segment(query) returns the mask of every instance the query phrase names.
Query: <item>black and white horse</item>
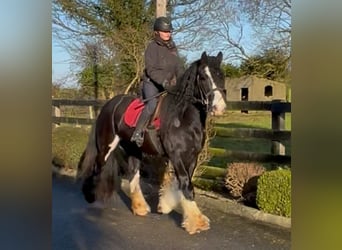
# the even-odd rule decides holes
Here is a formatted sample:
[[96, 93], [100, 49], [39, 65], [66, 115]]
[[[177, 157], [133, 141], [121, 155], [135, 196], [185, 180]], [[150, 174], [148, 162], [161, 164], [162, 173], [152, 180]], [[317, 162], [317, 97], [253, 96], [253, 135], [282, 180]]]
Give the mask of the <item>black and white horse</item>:
[[[226, 99], [223, 91], [224, 85], [224, 75], [220, 67], [222, 60], [222, 52], [215, 56], [209, 56], [203, 51], [201, 58], [190, 65], [181, 77], [177, 80], [177, 84], [169, 89], [160, 106], [160, 126], [155, 135], [150, 135], [146, 131], [143, 146], [138, 148], [135, 143], [130, 141], [134, 128], [127, 125], [123, 119], [127, 108], [138, 97], [129, 95], [118, 95], [109, 100], [102, 108], [90, 134], [88, 144], [79, 162], [78, 171], [79, 176], [83, 178], [82, 190], [86, 200], [91, 203], [97, 200], [105, 201], [112, 197], [113, 191], [119, 190], [120, 175], [125, 175], [129, 181], [130, 187], [131, 208], [134, 214], [143, 216], [150, 212], [150, 208], [143, 195], [140, 185], [140, 169], [143, 153], [163, 157], [168, 161], [167, 165], [174, 169], [173, 179], [168, 178], [166, 173], [160, 192], [158, 211], [165, 214], [171, 212], [176, 206], [181, 205], [183, 212], [183, 221], [182, 226], [191, 234], [209, 229], [209, 219], [200, 210], [194, 200], [194, 188], [191, 181], [197, 162], [197, 158], [203, 147], [205, 139], [205, 129], [206, 119], [209, 114], [220, 115], [226, 109]], [[128, 160], [124, 166], [118, 162], [117, 149], [123, 151]]]

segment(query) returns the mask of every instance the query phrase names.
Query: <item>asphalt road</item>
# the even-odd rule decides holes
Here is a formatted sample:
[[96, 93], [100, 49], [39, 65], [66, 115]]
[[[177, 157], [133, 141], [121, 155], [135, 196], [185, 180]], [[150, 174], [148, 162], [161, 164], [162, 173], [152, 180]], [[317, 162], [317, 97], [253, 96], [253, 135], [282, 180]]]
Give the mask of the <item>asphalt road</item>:
[[262, 223], [232, 214], [224, 213], [210, 207], [210, 197], [199, 197], [198, 204], [205, 204], [205, 206], [198, 205], [204, 213], [211, 219], [211, 229], [191, 236], [180, 226], [182, 218], [179, 213], [173, 212], [168, 215], [163, 215], [156, 213], [156, 205], [157, 199], [156, 194], [147, 188], [143, 189], [147, 196], [147, 200], [151, 207], [152, 213], [145, 217], [134, 216], [131, 212], [129, 200], [121, 193], [114, 199], [111, 207], [104, 209], [89, 206], [84, 200], [80, 190], [80, 185], [76, 184], [64, 177], [53, 177], [52, 196], [52, 249], [58, 250], [79, 249], [99, 250], [106, 249], [146, 249], [150, 250], [157, 249], [235, 249], [291, 249], [291, 233], [289, 229]]

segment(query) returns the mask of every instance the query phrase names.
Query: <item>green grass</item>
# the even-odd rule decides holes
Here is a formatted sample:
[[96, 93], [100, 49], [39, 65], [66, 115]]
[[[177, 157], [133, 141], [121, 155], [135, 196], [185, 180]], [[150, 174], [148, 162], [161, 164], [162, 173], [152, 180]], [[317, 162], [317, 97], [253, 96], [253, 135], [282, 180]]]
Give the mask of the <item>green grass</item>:
[[[220, 126], [228, 127], [233, 128], [258, 128], [271, 129], [272, 125], [271, 120], [271, 112], [265, 111], [249, 111], [248, 115], [239, 111], [230, 111], [225, 113], [223, 116], [217, 117], [214, 118], [216, 124]], [[285, 113], [285, 130], [291, 130], [291, 113]]]
[[[267, 129], [271, 129], [272, 126], [271, 121], [271, 113], [264, 111], [251, 111], [247, 114], [239, 111], [230, 111], [219, 117], [215, 117], [215, 125], [230, 128], [246, 128]], [[241, 151], [247, 151], [261, 153], [266, 153], [266, 154], [271, 152], [271, 141], [266, 139], [256, 138], [234, 138], [218, 137], [218, 136], [213, 138], [210, 142], [210, 147], [223, 148], [228, 150]], [[212, 157], [208, 163], [208, 165], [218, 166], [222, 167], [226, 167], [228, 163], [232, 162], [228, 159], [219, 157]], [[285, 130], [291, 130], [291, 113], [287, 113], [285, 116]], [[291, 140], [287, 141], [282, 141], [285, 147], [285, 155], [291, 155]]]

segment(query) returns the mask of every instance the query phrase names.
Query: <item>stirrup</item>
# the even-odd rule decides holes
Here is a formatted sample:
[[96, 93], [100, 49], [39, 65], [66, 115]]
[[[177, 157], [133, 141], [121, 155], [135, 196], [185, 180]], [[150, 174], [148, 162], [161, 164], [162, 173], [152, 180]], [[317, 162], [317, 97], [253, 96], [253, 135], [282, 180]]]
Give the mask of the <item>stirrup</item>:
[[141, 147], [143, 145], [144, 139], [143, 133], [138, 131], [139, 132], [135, 132], [131, 138], [130, 141], [131, 139], [131, 141], [136, 143], [138, 147]]

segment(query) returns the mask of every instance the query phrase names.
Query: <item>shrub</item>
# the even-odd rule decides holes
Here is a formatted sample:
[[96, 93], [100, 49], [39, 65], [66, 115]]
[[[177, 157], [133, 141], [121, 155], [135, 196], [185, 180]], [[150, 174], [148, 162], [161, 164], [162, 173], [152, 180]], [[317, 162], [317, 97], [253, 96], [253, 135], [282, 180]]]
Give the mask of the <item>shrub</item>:
[[256, 177], [260, 175], [265, 172], [265, 168], [261, 165], [256, 163], [244, 162], [239, 163], [233, 163], [229, 164], [227, 168], [227, 172], [225, 178], [225, 186], [228, 190], [231, 195], [235, 198], [240, 198], [244, 196], [244, 194], [249, 194], [247, 193], [255, 192], [256, 188]]
[[258, 180], [257, 197], [256, 196], [257, 205], [259, 209], [265, 212], [273, 214], [287, 217], [291, 217], [291, 171], [288, 169], [280, 169], [278, 170], [268, 171], [261, 175]]
[[77, 165], [81, 155], [85, 149], [88, 139], [89, 129], [84, 128], [80, 128], [65, 126], [61, 126], [52, 130], [52, 162], [60, 167], [67, 168], [77, 169]]

